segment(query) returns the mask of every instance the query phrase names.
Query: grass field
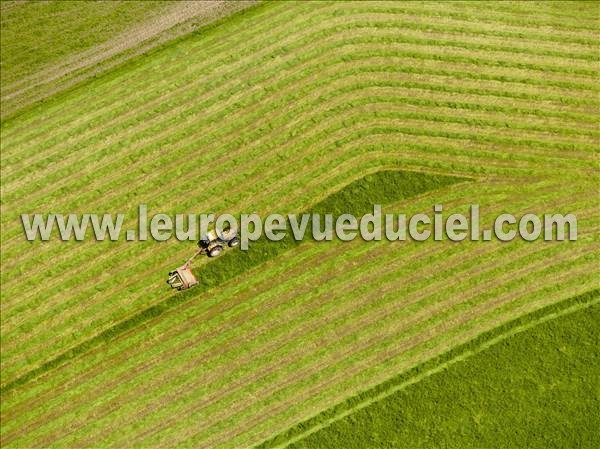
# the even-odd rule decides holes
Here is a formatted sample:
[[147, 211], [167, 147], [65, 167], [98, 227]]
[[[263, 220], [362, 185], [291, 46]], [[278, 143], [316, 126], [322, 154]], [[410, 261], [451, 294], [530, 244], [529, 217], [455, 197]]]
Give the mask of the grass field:
[[598, 363], [600, 340], [600, 292], [596, 290], [524, 316], [482, 335], [470, 342], [355, 397], [289, 430], [285, 433], [260, 445], [260, 449], [280, 447], [301, 448], [443, 447], [454, 448], [490, 448], [521, 447], [557, 448], [570, 447], [595, 448], [596, 430], [600, 424]]
[[5, 119], [27, 109], [36, 103], [66, 90], [91, 78], [96, 77], [140, 54], [149, 52], [174, 39], [194, 31], [236, 11], [252, 5], [252, 1], [226, 2], [222, 0], [198, 1], [102, 1], [92, 2], [82, 9], [80, 2], [25, 2], [6, 0], [1, 5], [3, 42], [0, 55], [2, 71], [1, 89], [2, 109], [1, 118]]
[[[598, 114], [598, 7], [593, 3], [495, 3], [493, 8], [479, 3], [402, 3], [378, 2], [270, 2], [252, 7], [142, 55], [132, 55], [113, 69], [12, 114], [1, 123], [1, 234], [2, 447], [144, 446], [241, 448], [261, 443], [339, 403], [519, 317], [599, 287]], [[386, 205], [387, 211], [429, 212], [435, 202], [454, 212], [467, 213], [470, 204], [480, 203], [484, 228], [500, 213], [576, 213], [579, 232], [578, 242], [330, 242], [304, 242], [222, 278], [217, 263], [227, 270], [228, 258], [199, 269], [205, 286], [180, 296], [167, 290], [165, 274], [188, 258], [194, 243], [25, 241], [19, 215], [23, 213], [126, 213], [125, 228], [134, 226], [138, 204], [147, 204], [150, 213], [284, 213], [311, 210], [368, 176], [391, 171], [411, 172], [416, 179], [469, 179], [412, 192], [406, 185]]]

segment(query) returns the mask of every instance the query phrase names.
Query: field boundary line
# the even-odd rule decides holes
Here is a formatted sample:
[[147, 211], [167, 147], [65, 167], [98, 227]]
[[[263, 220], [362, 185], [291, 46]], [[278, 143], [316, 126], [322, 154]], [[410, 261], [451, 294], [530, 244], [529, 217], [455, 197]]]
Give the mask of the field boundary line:
[[[459, 354], [440, 364], [417, 374], [371, 397], [366, 398], [355, 405], [329, 418], [325, 422], [316, 425], [296, 436], [275, 446], [269, 445], [270, 439], [253, 447], [264, 448], [283, 449], [294, 443], [303, 439], [320, 430], [325, 428], [349, 415], [410, 386], [424, 379], [441, 372], [459, 362], [464, 361], [505, 340], [510, 337], [528, 330], [538, 325], [595, 305], [600, 304], [600, 289], [595, 289], [581, 295], [564, 300], [536, 311], [512, 321], [479, 336], [458, 348], [451, 349], [448, 354], [459, 351]], [[348, 400], [356, 399], [368, 394], [369, 390], [361, 393]], [[418, 366], [411, 370], [421, 371]], [[428, 360], [424, 365], [433, 362]], [[318, 414], [309, 419], [315, 419]], [[506, 328], [507, 332], [500, 332]], [[442, 355], [437, 358], [446, 358]], [[499, 331], [499, 335], [494, 335]]]
[[[0, 122], [4, 124], [34, 111], [47, 101], [56, 97], [63, 98], [95, 79], [128, 67], [131, 62], [135, 62], [148, 54], [153, 54], [172, 45], [175, 45], [191, 35], [209, 31], [221, 25], [231, 18], [241, 15], [264, 4], [251, 0], [230, 6], [225, 1], [223, 10], [208, 11], [190, 11], [190, 15], [182, 19], [173, 8], [166, 14], [150, 17], [147, 22], [151, 25], [160, 27], [160, 21], [168, 17], [171, 23], [162, 25], [163, 29], [150, 36], [142, 37], [139, 28], [134, 28], [135, 38], [139, 41], [129, 46], [123, 39], [132, 32], [125, 32], [97, 46], [71, 56], [72, 60], [65, 63], [43, 67], [28, 77], [14, 82], [3, 89], [3, 102], [8, 103], [8, 111], [0, 118]], [[116, 43], [117, 45], [106, 50], [109, 54], [104, 58], [101, 51], [99, 55], [91, 55], [92, 63], [83, 63], [75, 56], [86, 56], [91, 50], [102, 50], [110, 43]], [[45, 80], [40, 75], [44, 69], [53, 69], [54, 73], [50, 80]], [[35, 84], [25, 87], [20, 87], [28, 80]], [[187, 10], [194, 9], [188, 5]], [[199, 22], [198, 26], [193, 22]]]

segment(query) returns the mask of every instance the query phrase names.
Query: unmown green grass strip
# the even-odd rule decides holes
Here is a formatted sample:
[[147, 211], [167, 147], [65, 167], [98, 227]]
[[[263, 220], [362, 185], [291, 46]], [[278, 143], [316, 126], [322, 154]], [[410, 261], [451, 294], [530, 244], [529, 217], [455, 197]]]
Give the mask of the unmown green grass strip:
[[518, 333], [523, 332], [540, 324], [598, 304], [600, 296], [600, 289], [596, 289], [587, 293], [556, 303], [515, 319], [481, 335], [465, 344], [453, 349], [406, 372], [372, 389], [366, 391], [341, 403], [322, 413], [256, 446], [257, 449], [282, 448], [301, 440], [316, 432], [329, 426], [351, 414], [387, 397], [434, 374], [441, 372], [453, 364], [467, 359]]
[[[254, 274], [252, 275], [252, 279], [254, 279], [258, 277], [265, 276], [265, 271], [264, 273], [261, 269], [260, 271], [254, 270]], [[280, 261], [282, 260], [281, 257], [276, 260]], [[325, 247], [321, 246], [321, 250], [322, 249]], [[273, 267], [272, 265], [271, 270]], [[188, 310], [190, 309], [185, 309]], [[278, 265], [277, 266], [278, 268]]]
[[[263, 393], [265, 393], [255, 389], [258, 387], [255, 385], [252, 386], [252, 391], [245, 391], [251, 394], [258, 395], [258, 397], [265, 398], [261, 401], [264, 403], [271, 402], [269, 397], [265, 397]], [[348, 343], [356, 342], [356, 338], [359, 338], [360, 341], [361, 339], [354, 333], [349, 337]], [[223, 398], [219, 398], [219, 405], [223, 405], [226, 407], [225, 410], [229, 411], [228, 404], [229, 400], [225, 403], [223, 403]], [[199, 396], [196, 394], [191, 394], [190, 396], [191, 400], [192, 405]], [[242, 413], [246, 416], [255, 416], [253, 412], [249, 410], [245, 410], [247, 411]], [[271, 384], [273, 379], [271, 378], [271, 381], [267, 381], [267, 378], [265, 378], [263, 383], [261, 382], [263, 386]], [[313, 357], [311, 356], [303, 359], [304, 362], [310, 362], [312, 365]], [[377, 329], [379, 332], [382, 329], [375, 322], [375, 326], [371, 326], [373, 330]], [[296, 370], [300, 369], [300, 366], [295, 366], [295, 369], [291, 368], [288, 371], [293, 374]], [[183, 413], [194, 413], [193, 409], [187, 409], [187, 407]], [[395, 341], [396, 334], [395, 332], [391, 332], [387, 337], [392, 336]], [[353, 352], [354, 348], [354, 345], [350, 343], [350, 348]], [[274, 374], [270, 369], [269, 372], [269, 378]], [[167, 429], [169, 433], [176, 429], [171, 428]], [[206, 412], [212, 415], [214, 413], [206, 409]], [[277, 360], [277, 356], [274, 355], [272, 360]], [[374, 335], [378, 335], [378, 331], [370, 334]], [[279, 378], [284, 374], [280, 374], [275, 377]], [[372, 350], [367, 351], [365, 345], [365, 351], [372, 353]], [[390, 320], [393, 321], [393, 317], [390, 317]], [[321, 352], [328, 352], [325, 349]], [[417, 328], [413, 330], [417, 333]], [[182, 404], [183, 400], [178, 403]], [[288, 368], [286, 364], [286, 370]], [[302, 369], [308, 369], [307, 367]], [[326, 379], [329, 376], [325, 376]], [[199, 391], [198, 394], [202, 394]], [[162, 420], [161, 418], [161, 422], [163, 422]], [[311, 370], [312, 372], [312, 367]], [[236, 410], [231, 410], [234, 411]]]
[[[104, 331], [96, 337], [81, 344], [2, 387], [1, 391], [4, 392], [24, 383], [88, 350], [98, 344], [109, 340], [135, 326], [150, 319], [162, 314], [167, 310], [190, 299], [190, 294], [196, 296], [208, 289], [210, 284], [204, 283], [195, 289], [171, 297], [162, 303], [147, 309], [132, 318]], [[367, 197], [371, 195], [377, 198], [379, 194], [387, 203], [412, 196], [422, 192], [455, 182], [465, 181], [465, 179], [447, 177], [439, 178], [406, 172], [382, 172], [381, 175], [365, 178], [368, 183], [378, 187], [389, 185], [395, 187], [399, 190], [390, 190], [386, 188], [385, 193], [361, 189], [355, 185], [349, 188], [361, 192]], [[250, 268], [284, 252], [297, 242], [289, 240], [282, 243], [268, 245], [269, 251], [264, 254], [258, 251], [230, 253], [215, 261], [218, 264], [230, 264], [226, 273], [229, 280]], [[215, 267], [210, 271], [203, 273], [203, 279], [213, 276], [217, 277], [219, 281], [224, 281], [223, 274], [220, 270], [224, 267]], [[315, 206], [318, 210], [336, 202], [335, 195], [332, 203], [325, 202]], [[227, 261], [237, 257], [235, 264]], [[427, 185], [426, 179], [432, 185]]]
[[[381, 133], [376, 132], [376, 130], [371, 133], [370, 134], [375, 135]], [[368, 134], [361, 134], [363, 135], [356, 138], [361, 138], [367, 136]], [[582, 161], [579, 161], [579, 165], [581, 165], [583, 163], [583, 159]], [[565, 163], [561, 163], [561, 165], [563, 165], [566, 167]], [[514, 157], [508, 157], [510, 159], [514, 159]], [[560, 159], [555, 159], [557, 163]], [[502, 159], [507, 159], [507, 157], [502, 157], [504, 158]], [[565, 161], [562, 162], [566, 162], [566, 159]], [[369, 149], [364, 149], [367, 150]]]
[[[347, 392], [351, 391], [355, 394], [365, 389], [365, 386], [374, 386], [389, 379], [391, 373], [398, 373], [402, 370], [409, 369], [417, 364], [426, 360], [422, 357], [435, 357], [457, 345], [477, 336], [483, 331], [492, 329], [500, 323], [509, 321], [515, 317], [501, 312], [490, 315], [476, 326], [469, 324], [463, 327], [462, 336], [455, 331], [449, 332], [442, 338], [408, 351], [399, 356], [393, 356], [377, 366], [373, 364], [351, 380], [340, 380], [339, 385], [330, 390], [329, 395], [313, 391], [311, 399], [304, 400], [286, 410], [278, 409], [282, 412], [274, 418], [259, 425], [255, 422], [256, 426], [252, 431], [259, 430], [263, 438], [273, 434], [273, 429], [282, 423], [279, 418], [287, 415], [287, 425], [294, 423], [294, 416], [306, 416], [305, 409], [309, 410], [315, 414], [322, 410], [327, 409], [332, 402], [342, 402], [348, 396]], [[527, 305], [523, 307], [517, 307], [521, 315], [561, 300], [566, 297], [582, 294], [585, 287], [594, 289], [594, 285], [589, 283], [584, 285], [565, 288], [554, 291], [547, 289], [536, 292], [539, 296], [545, 295], [543, 300], [527, 300]], [[230, 445], [242, 446], [242, 440], [229, 437]], [[255, 437], [251, 443], [256, 443], [261, 440]]]
[[[123, 334], [112, 344], [107, 348], [107, 352], [97, 350], [86, 354], [85, 358], [95, 367], [100, 366], [95, 364], [98, 356], [120, 356], [122, 348], [116, 348], [124, 343], [134, 344], [128, 348], [144, 347], [146, 354], [169, 357], [164, 351], [165, 339], [173, 333], [173, 319], [179, 327], [181, 323], [180, 314], [173, 311], [168, 313], [170, 324], [165, 325], [166, 316], [159, 320], [153, 320], [139, 333]], [[248, 294], [249, 289], [254, 289], [257, 284], [261, 285], [268, 279], [287, 270], [297, 270], [299, 265], [304, 261], [313, 259], [318, 252], [323, 251], [324, 247], [306, 246], [300, 251], [294, 253], [294, 257], [287, 255], [277, 258], [281, 265], [271, 266], [269, 270], [253, 270], [251, 274], [245, 275], [241, 283], [229, 283], [226, 287], [227, 295], [243, 293]], [[211, 325], [203, 330], [217, 330], [225, 318], [232, 319], [231, 310], [239, 309], [240, 304], [227, 302], [221, 306], [218, 300], [218, 296], [209, 296], [205, 301], [195, 304], [193, 308], [188, 308], [184, 311], [190, 320], [200, 321]], [[37, 385], [29, 384], [26, 391], [19, 391], [18, 400], [31, 400], [33, 405], [35, 399], [41, 397], [45, 394], [61, 389], [63, 394], [72, 395], [76, 390], [74, 382], [78, 380], [92, 380], [87, 376], [89, 370], [82, 371], [81, 363], [64, 367], [70, 371], [76, 370], [72, 375], [77, 375], [79, 379], [69, 378], [73, 384], [72, 388], [66, 389], [50, 383], [50, 389], [45, 388], [52, 379], [48, 377], [43, 384]], [[148, 347], [148, 341], [145, 335], [140, 340], [140, 335], [147, 332], [163, 336], [152, 347]], [[116, 370], [121, 373], [125, 373], [122, 367], [127, 368], [131, 363], [132, 358], [128, 357], [120, 363], [113, 364], [109, 370]], [[81, 388], [82, 382], [77, 382], [77, 388]], [[256, 304], [256, 298], [252, 297], [252, 303]], [[141, 354], [137, 354], [134, 358], [139, 359]], [[85, 373], [87, 377], [80, 377]]]
[[[360, 321], [363, 322], [365, 320]], [[276, 357], [276, 356], [275, 355], [275, 357]]]
[[[251, 418], [251, 426], [257, 425], [257, 421], [261, 421], [261, 417], [266, 413], [269, 413], [267, 409], [255, 408], [245, 412], [244, 416]], [[337, 377], [338, 382], [342, 376], [334, 376], [335, 372], [340, 370], [333, 368], [329, 372], [320, 374], [318, 378], [321, 379], [329, 379], [333, 377]], [[278, 399], [283, 400], [291, 395], [291, 390], [287, 389], [280, 391], [277, 395]], [[232, 424], [232, 420], [228, 422], [223, 422], [221, 426], [225, 429]], [[390, 349], [394, 347], [394, 341], [392, 340], [387, 344]], [[272, 397], [268, 402], [269, 404], [279, 402]], [[257, 394], [257, 397], [263, 397], [259, 391], [254, 390], [253, 394]], [[298, 393], [297, 395], [294, 395], [297, 399], [302, 400], [302, 393]], [[310, 397], [310, 393], [304, 391], [304, 398]], [[306, 380], [303, 385], [310, 385], [310, 381]], [[351, 376], [353, 372], [349, 372], [345, 375]], [[278, 413], [278, 409], [274, 409], [273, 412]], [[235, 429], [241, 429], [237, 424]], [[455, 315], [459, 317], [465, 313]], [[263, 406], [268, 404], [267, 402], [263, 402]], [[292, 402], [294, 397], [289, 397]], [[330, 384], [331, 382], [328, 381], [324, 383]], [[251, 427], [245, 427], [249, 430]], [[227, 438], [231, 438], [230, 434]], [[196, 444], [200, 443], [196, 440]], [[286, 404], [283, 404], [284, 409]], [[373, 351], [369, 351], [371, 354]], [[257, 418], [259, 419], [254, 419], [253, 417]]]
[[[219, 425], [219, 429], [210, 429], [210, 436], [205, 438], [206, 433], [196, 434], [191, 441], [199, 447], [213, 447], [220, 442], [228, 442], [219, 447], [243, 447], [255, 444], [270, 434], [268, 430], [284, 428], [306, 417], [298, 404], [308, 407], [315, 411], [325, 408], [330, 404], [343, 400], [345, 396], [339, 385], [343, 385], [347, 388], [355, 387], [348, 382], [344, 383], [345, 375], [331, 372], [321, 373], [322, 379], [328, 379], [324, 382], [318, 382], [315, 376], [310, 380], [304, 383], [304, 392], [292, 396], [296, 402], [279, 406], [274, 404], [257, 409], [251, 412], [251, 416], [246, 417], [243, 427], [237, 427], [237, 418], [232, 428], [231, 421], [223, 425]], [[378, 356], [370, 355], [368, 359], [354, 362], [364, 364], [377, 363]], [[179, 435], [191, 434], [195, 424], [188, 420], [188, 430], [183, 430]], [[271, 411], [276, 415], [266, 424], [260, 419]], [[272, 400], [276, 403], [281, 403], [283, 396], [291, 394], [286, 391]], [[567, 294], [578, 294], [577, 290], [570, 289]], [[314, 381], [318, 383], [312, 389], [308, 383]], [[386, 378], [380, 375], [377, 381], [382, 381]], [[355, 371], [348, 371], [348, 375], [353, 376]], [[235, 433], [231, 430], [240, 428], [239, 432]], [[429, 347], [422, 347], [422, 351], [427, 351]], [[193, 418], [199, 418], [199, 414], [194, 414]], [[439, 341], [440, 346], [444, 343]], [[229, 425], [229, 429], [224, 428]], [[162, 444], [166, 444], [165, 439]], [[323, 388], [324, 392], [319, 389]]]

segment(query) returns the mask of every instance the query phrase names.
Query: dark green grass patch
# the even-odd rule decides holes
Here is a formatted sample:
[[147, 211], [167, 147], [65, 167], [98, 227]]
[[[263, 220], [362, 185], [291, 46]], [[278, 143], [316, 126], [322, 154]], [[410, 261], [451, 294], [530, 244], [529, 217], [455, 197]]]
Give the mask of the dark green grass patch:
[[[349, 213], [358, 217], [373, 211], [373, 204], [385, 205], [390, 204], [459, 182], [467, 181], [467, 178], [403, 171], [394, 171], [390, 170], [373, 173], [351, 183], [339, 191], [329, 196], [303, 213], [320, 214], [332, 214], [334, 219], [341, 214]], [[270, 241], [263, 238], [255, 242], [251, 242], [249, 251], [231, 251], [203, 267], [201, 272], [196, 273], [202, 286], [211, 287], [235, 277], [243, 272], [279, 255], [303, 242], [294, 240], [288, 224], [288, 230], [284, 239], [277, 241]], [[312, 220], [309, 220], [305, 240], [311, 239], [311, 232]], [[195, 294], [193, 290], [189, 290], [190, 295]]]
[[[92, 338], [85, 341], [7, 384], [1, 390], [2, 394], [50, 370], [55, 368], [99, 345], [103, 344], [139, 325], [161, 315], [170, 309], [202, 295], [210, 288], [232, 279], [300, 244], [288, 233], [285, 239], [278, 242], [263, 240], [253, 242], [249, 251], [231, 251], [205, 265], [200, 273], [196, 273], [200, 281], [200, 285], [181, 293], [174, 294], [164, 301], [146, 309], [126, 320], [116, 324]], [[350, 213], [361, 215], [372, 211], [373, 204], [386, 205], [452, 184], [470, 180], [466, 178], [414, 172], [391, 170], [378, 172], [366, 176], [352, 183], [313, 206], [309, 211], [316, 213]], [[165, 273], [173, 267], [165, 267]], [[196, 248], [190, 245], [192, 251]]]
[[[365, 407], [287, 446], [296, 449], [320, 448], [473, 448], [597, 448], [597, 430], [600, 425], [600, 305], [596, 303], [559, 318], [544, 322], [507, 338], [487, 349]], [[477, 347], [510, 329], [578, 304], [587, 305], [600, 295], [599, 289], [540, 310], [485, 334], [474, 341], [341, 404], [260, 445], [261, 449], [279, 446], [367, 400], [423, 372]]]

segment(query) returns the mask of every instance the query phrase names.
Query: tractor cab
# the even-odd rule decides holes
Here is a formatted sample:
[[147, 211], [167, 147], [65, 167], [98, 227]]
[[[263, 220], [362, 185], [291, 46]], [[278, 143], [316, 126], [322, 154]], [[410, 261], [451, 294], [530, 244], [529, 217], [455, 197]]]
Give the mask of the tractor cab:
[[235, 229], [227, 228], [222, 231], [212, 230], [207, 233], [206, 237], [198, 242], [198, 245], [200, 249], [206, 252], [209, 257], [218, 257], [223, 251], [225, 246], [234, 247], [238, 246], [240, 242], [237, 236], [237, 232]]

